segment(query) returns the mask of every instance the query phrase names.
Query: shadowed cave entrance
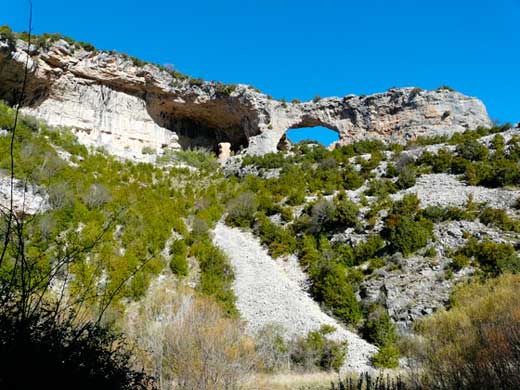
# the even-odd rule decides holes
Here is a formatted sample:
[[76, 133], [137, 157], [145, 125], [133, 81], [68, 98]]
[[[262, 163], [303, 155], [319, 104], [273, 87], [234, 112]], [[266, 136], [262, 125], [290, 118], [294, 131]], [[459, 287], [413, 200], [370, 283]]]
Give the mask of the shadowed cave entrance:
[[149, 97], [147, 103], [147, 110], [153, 120], [161, 126], [177, 134], [179, 143], [182, 149], [202, 148], [218, 152], [218, 144], [226, 142], [231, 143], [231, 150], [236, 152], [249, 146], [249, 137], [258, 134], [254, 121], [250, 118], [255, 114], [232, 102], [212, 102], [205, 104], [196, 104], [191, 101], [180, 103], [167, 99], [153, 99]]
[[[289, 140], [291, 144], [295, 144], [301, 141], [312, 141], [317, 142], [327, 147], [333, 143], [339, 140], [339, 135], [337, 131], [321, 126], [316, 126], [312, 127], [289, 128], [284, 137]], [[279, 145], [279, 149], [284, 147], [281, 145]], [[281, 143], [284, 141], [282, 139]]]
[[242, 129], [233, 127], [224, 129], [208, 126], [204, 124], [190, 123], [187, 124], [185, 120], [183, 125], [174, 127], [174, 130], [177, 134], [179, 138], [179, 143], [183, 149], [203, 148], [218, 153], [218, 144], [222, 142], [229, 142], [231, 145], [231, 150], [235, 152], [248, 147], [249, 142], [247, 137]]

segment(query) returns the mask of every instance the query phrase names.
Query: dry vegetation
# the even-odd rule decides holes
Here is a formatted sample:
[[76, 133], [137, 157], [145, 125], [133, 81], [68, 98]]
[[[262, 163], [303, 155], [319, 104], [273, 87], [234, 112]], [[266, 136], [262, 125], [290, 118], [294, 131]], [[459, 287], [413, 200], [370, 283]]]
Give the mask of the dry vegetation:
[[153, 289], [140, 306], [138, 316], [132, 320], [129, 332], [136, 340], [140, 348], [142, 359], [145, 363], [145, 367], [156, 379], [158, 389], [166, 389], [237, 389], [248, 375], [252, 373], [256, 363], [254, 342], [244, 334], [242, 322], [235, 319], [227, 318], [220, 307], [212, 299], [198, 296], [192, 291], [159, 286]]
[[412, 366], [415, 370], [413, 377], [425, 388], [432, 389], [511, 389], [520, 388], [520, 300], [518, 296], [520, 289], [520, 276], [507, 274], [481, 283], [476, 282], [462, 288], [454, 294], [451, 310], [443, 310], [418, 324], [418, 331], [422, 337], [412, 344], [409, 351]]

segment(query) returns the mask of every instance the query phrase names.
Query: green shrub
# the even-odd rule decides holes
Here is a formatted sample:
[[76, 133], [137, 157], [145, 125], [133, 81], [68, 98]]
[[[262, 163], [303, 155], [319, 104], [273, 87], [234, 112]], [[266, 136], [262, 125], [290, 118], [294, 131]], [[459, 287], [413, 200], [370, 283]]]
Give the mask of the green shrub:
[[270, 254], [275, 258], [294, 253], [296, 249], [296, 240], [293, 233], [290, 229], [279, 226], [271, 221], [265, 216], [261, 216], [258, 220], [258, 224], [257, 231], [262, 243], [268, 246]]
[[368, 183], [368, 188], [365, 192], [366, 195], [370, 196], [383, 197], [393, 193], [397, 192], [397, 188], [395, 184], [391, 180], [387, 179], [373, 179]]
[[258, 206], [255, 195], [251, 192], [245, 192], [238, 195], [237, 197], [230, 201], [227, 208], [228, 214], [226, 218], [226, 223], [231, 226], [244, 227], [251, 227], [254, 221], [255, 216]]
[[171, 260], [169, 266], [173, 273], [179, 276], [187, 276], [189, 271], [187, 259], [187, 248], [186, 244], [184, 240], [178, 239], [173, 242], [170, 248]]
[[385, 175], [387, 178], [391, 178], [395, 177], [399, 175], [398, 171], [395, 165], [390, 162], [389, 162], [386, 167], [386, 170]]
[[347, 169], [343, 175], [344, 187], [348, 190], [355, 190], [362, 186], [364, 183], [365, 179], [353, 169]]
[[255, 156], [247, 155], [243, 157], [242, 164], [243, 167], [250, 165], [260, 168], [267, 169], [272, 169], [281, 168], [287, 165], [291, 161], [286, 159], [285, 155], [282, 153], [276, 153], [267, 153], [262, 156]]
[[305, 200], [305, 194], [303, 191], [297, 190], [293, 190], [289, 195], [287, 199], [287, 204], [293, 206], [301, 205]]
[[480, 241], [472, 237], [468, 240], [466, 244], [456, 252], [454, 258], [464, 256], [468, 258], [472, 258], [478, 262], [483, 270], [488, 273], [493, 275], [497, 275], [504, 272], [516, 273], [520, 272], [520, 259], [517, 254], [514, 247], [510, 244], [506, 243], [496, 243], [488, 240]]
[[520, 166], [519, 162], [520, 156], [515, 150], [515, 147], [509, 147], [507, 155], [502, 154], [494, 155], [488, 160], [469, 162], [465, 165], [463, 172], [468, 183], [472, 185], [479, 185], [489, 187], [501, 187], [511, 185], [517, 185], [520, 181]]
[[218, 248], [214, 246], [208, 238], [206, 238], [193, 244], [190, 249], [190, 255], [197, 259], [201, 270], [200, 281], [197, 289], [204, 294], [215, 297], [217, 301], [228, 315], [233, 317], [239, 315], [235, 305], [236, 298], [231, 287], [234, 276], [232, 268], [223, 252]]
[[486, 146], [482, 144], [476, 140], [472, 139], [467, 139], [462, 143], [457, 146], [456, 151], [459, 156], [472, 161], [480, 161], [485, 160], [488, 156], [489, 152]]
[[340, 226], [351, 227], [355, 227], [359, 225], [359, 221], [358, 217], [359, 213], [359, 209], [356, 203], [351, 200], [343, 190], [334, 198], [335, 213], [334, 211], [334, 222]]
[[312, 206], [309, 224], [309, 231], [312, 233], [319, 233], [328, 230], [334, 226], [334, 221], [336, 213], [336, 209], [334, 203], [324, 199], [319, 200]]
[[470, 259], [465, 255], [460, 253], [452, 256], [452, 260], [450, 264], [450, 266], [454, 271], [458, 271], [468, 266], [470, 262]]
[[331, 309], [334, 314], [347, 323], [354, 325], [358, 323], [362, 316], [360, 304], [357, 300], [354, 292], [346, 276], [346, 271], [345, 267], [333, 262], [321, 262], [314, 266], [310, 271], [312, 286], [311, 290], [313, 295], [318, 301], [322, 302]]
[[385, 226], [386, 230], [385, 233], [393, 249], [402, 253], [406, 256], [427, 245], [428, 239], [432, 237], [432, 230], [433, 226], [431, 222], [427, 220], [415, 220], [411, 217], [407, 215], [392, 214], [387, 218]]
[[336, 243], [333, 248], [335, 261], [345, 266], [350, 267], [355, 265], [355, 257], [353, 248], [349, 245], [344, 243]]
[[409, 166], [405, 166], [400, 172], [398, 178], [398, 179], [395, 183], [398, 189], [406, 189], [411, 187], [415, 185], [416, 183], [417, 173], [415, 168]]
[[447, 85], [442, 85], [437, 88], [438, 91], [448, 91], [453, 92], [456, 90], [451, 87]]
[[392, 343], [392, 344], [397, 342], [397, 328], [384, 308], [376, 305], [370, 308], [365, 326], [363, 332], [365, 338], [377, 346], [380, 347], [386, 344]]
[[195, 148], [175, 152], [176, 159], [186, 164], [202, 170], [208, 171], [209, 170], [211, 171], [216, 169], [218, 165], [215, 155], [207, 150], [203, 148]]
[[1, 27], [0, 25], [0, 38], [6, 39], [8, 43], [11, 48], [14, 48], [16, 40], [16, 36], [13, 32], [10, 27], [6, 25], [2, 25]]
[[433, 222], [433, 223], [437, 223], [442, 222], [449, 219], [447, 209], [439, 206], [428, 206], [421, 211], [421, 215], [425, 218]]
[[400, 355], [399, 348], [394, 344], [384, 344], [379, 350], [372, 358], [372, 362], [376, 368], [395, 368], [399, 366], [399, 359]]
[[334, 370], [339, 371], [345, 359], [347, 351], [347, 343], [329, 340], [325, 337], [335, 328], [325, 325], [318, 331], [312, 331], [308, 333], [306, 337], [297, 339], [291, 349], [291, 359], [293, 363], [309, 371], [316, 368], [328, 371]]
[[432, 246], [428, 248], [427, 249], [424, 253], [424, 256], [427, 257], [432, 258], [437, 256], [437, 252], [436, 249]]
[[425, 151], [418, 160], [417, 164], [421, 165], [424, 164], [430, 166], [435, 173], [439, 173], [448, 172], [451, 167], [453, 156], [452, 152], [442, 147], [437, 153], [438, 154], [433, 154], [429, 151]]
[[320, 253], [317, 248], [317, 243], [315, 237], [311, 235], [304, 235], [302, 239], [299, 242], [299, 255], [300, 263], [303, 267], [308, 268], [316, 266], [319, 261], [321, 257]]
[[511, 231], [509, 230], [520, 231], [520, 226], [518, 221], [513, 221], [509, 216], [505, 210], [501, 209], [496, 209], [487, 207], [480, 214], [479, 218], [481, 222], [487, 225], [494, 225], [505, 231]]
[[376, 257], [371, 259], [370, 258], [370, 262], [367, 269], [366, 268], [366, 273], [369, 274], [373, 273], [376, 270], [385, 266], [386, 264], [386, 260], [380, 257]]
[[149, 146], [144, 146], [142, 149], [142, 154], [149, 155], [151, 155], [155, 154], [155, 149]]
[[217, 93], [229, 96], [236, 90], [237, 86], [234, 84], [226, 84], [219, 82], [218, 81], [215, 85], [215, 89]]
[[415, 216], [418, 211], [420, 210], [419, 205], [420, 205], [420, 201], [416, 194], [405, 194], [400, 200], [395, 202], [392, 206], [391, 213], [392, 214], [411, 216]]
[[357, 265], [361, 263], [375, 257], [378, 252], [384, 248], [384, 240], [379, 235], [375, 234], [369, 236], [365, 242], [360, 243], [354, 247], [354, 253]]

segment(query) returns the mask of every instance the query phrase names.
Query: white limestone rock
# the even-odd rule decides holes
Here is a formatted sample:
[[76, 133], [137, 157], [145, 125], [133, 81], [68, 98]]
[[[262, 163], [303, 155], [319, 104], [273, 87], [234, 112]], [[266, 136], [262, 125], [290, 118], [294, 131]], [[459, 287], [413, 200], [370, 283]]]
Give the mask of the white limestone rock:
[[[153, 65], [135, 63], [128, 57], [111, 52], [89, 52], [61, 40], [51, 44], [47, 49], [31, 48], [30, 69], [24, 111], [46, 120], [51, 124], [72, 127], [82, 142], [89, 145], [101, 146], [120, 157], [140, 159], [143, 148], [150, 148], [160, 154], [164, 149], [199, 146], [208, 147], [216, 151], [218, 143], [229, 142], [234, 152], [244, 147], [249, 154], [263, 154], [276, 151], [287, 130], [291, 128], [324, 126], [339, 132], [341, 145], [365, 138], [374, 138], [386, 141], [400, 142], [426, 135], [450, 134], [478, 127], [492, 125], [485, 108], [480, 100], [447, 90], [426, 91], [415, 88], [390, 89], [386, 92], [365, 97], [350, 95], [342, 98], [334, 97], [301, 103], [287, 103], [275, 100], [247, 85], [226, 86], [220, 83], [177, 78], [165, 70]], [[23, 68], [27, 57], [25, 42], [18, 41], [14, 50], [0, 38], [0, 98], [13, 102], [23, 74]]]

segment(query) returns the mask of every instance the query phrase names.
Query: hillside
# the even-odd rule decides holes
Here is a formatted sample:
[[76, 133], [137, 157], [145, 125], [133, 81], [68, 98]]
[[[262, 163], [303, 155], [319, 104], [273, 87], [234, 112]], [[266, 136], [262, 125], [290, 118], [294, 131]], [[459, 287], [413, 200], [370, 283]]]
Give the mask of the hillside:
[[[50, 302], [66, 300], [71, 307], [126, 335], [136, 346], [137, 364], [156, 379], [158, 388], [232, 388], [250, 383], [255, 374], [298, 373], [337, 370], [343, 375], [382, 368], [406, 370], [422, 357], [410, 346], [418, 333], [427, 338], [429, 324], [463, 299], [464, 288], [474, 282], [497, 283], [520, 271], [520, 126], [492, 124], [481, 101], [443, 87], [432, 91], [406, 87], [364, 97], [325, 98], [303, 103], [277, 101], [251, 87], [203, 81], [117, 53], [104, 52], [60, 36], [40, 36], [28, 51], [23, 35], [0, 29], [0, 135], [0, 208], [9, 216], [11, 196], [11, 135], [17, 113], [15, 105], [26, 59], [29, 64], [28, 82], [13, 143], [14, 170], [13, 209], [23, 246], [8, 240], [6, 263], [0, 263], [0, 283], [16, 291], [26, 289], [25, 271], [35, 291]], [[341, 140], [330, 148], [309, 140], [292, 145], [284, 139], [287, 129], [320, 125], [338, 131]], [[197, 381], [206, 369], [222, 373], [227, 385], [202, 385]], [[17, 255], [31, 267], [18, 269]], [[0, 227], [5, 239], [7, 218]]]

